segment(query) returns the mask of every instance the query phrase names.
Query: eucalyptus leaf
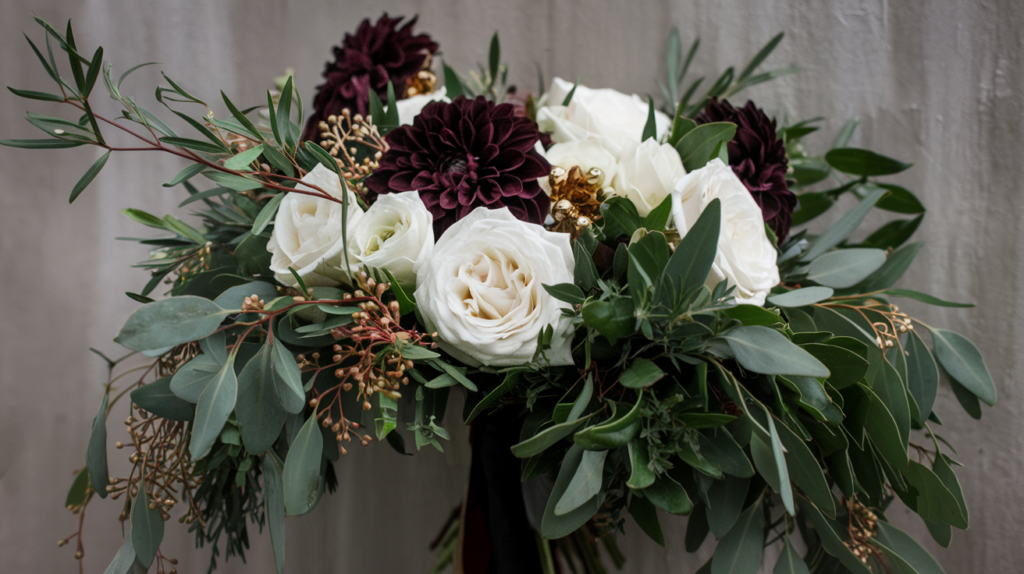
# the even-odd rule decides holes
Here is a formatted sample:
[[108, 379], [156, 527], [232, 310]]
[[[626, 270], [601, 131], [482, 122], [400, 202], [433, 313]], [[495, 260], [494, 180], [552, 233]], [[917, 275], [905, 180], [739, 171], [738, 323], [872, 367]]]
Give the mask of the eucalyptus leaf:
[[556, 515], [554, 511], [555, 507], [567, 490], [582, 460], [584, 450], [576, 445], [569, 448], [562, 463], [544, 511], [541, 523], [541, 537], [548, 539], [561, 538], [570, 534], [588, 521], [596, 514], [604, 500], [600, 493], [574, 510], [563, 515]]
[[262, 454], [274, 444], [280, 435], [286, 418], [286, 413], [277, 396], [275, 389], [272, 349], [267, 345], [263, 345], [255, 357], [249, 360], [238, 376], [238, 393], [235, 411], [241, 433], [241, 438], [247, 452], [254, 454]]
[[812, 286], [774, 295], [768, 297], [767, 301], [773, 305], [780, 307], [793, 308], [806, 306], [823, 301], [831, 297], [834, 292], [830, 287]]
[[262, 457], [262, 468], [264, 481], [266, 518], [269, 527], [272, 549], [276, 566], [277, 574], [283, 574], [285, 570], [285, 513], [283, 487], [282, 469], [273, 453], [268, 453]]
[[822, 255], [811, 262], [808, 269], [807, 279], [824, 286], [835, 288], [845, 288], [854, 286], [867, 278], [886, 263], [886, 253], [880, 249], [866, 248], [852, 248], [833, 251]]
[[113, 340], [132, 350], [141, 351], [162, 348], [202, 339], [214, 332], [229, 313], [208, 299], [202, 297], [183, 295], [156, 301], [145, 305], [132, 313]]
[[279, 339], [268, 346], [272, 355], [274, 378], [274, 387], [283, 407], [288, 413], [295, 414], [301, 412], [305, 405], [305, 394], [301, 378], [301, 373], [295, 358]]
[[134, 390], [130, 393], [131, 402], [143, 409], [159, 417], [177, 421], [192, 421], [194, 416], [194, 409], [193, 405], [175, 395], [170, 388], [172, 377], [164, 377]]
[[835, 223], [813, 241], [810, 248], [800, 259], [805, 262], [812, 261], [840, 243], [859, 227], [865, 216], [888, 191], [878, 187], [872, 191], [856, 206], [845, 214]]
[[132, 545], [136, 554], [136, 558], [141, 565], [148, 569], [155, 557], [163, 537], [164, 531], [164, 523], [159, 507], [150, 509], [150, 502], [144, 487], [140, 487], [131, 507], [131, 530], [130, 534]]
[[86, 451], [86, 462], [88, 473], [98, 495], [101, 499], [107, 496], [106, 487], [109, 483], [106, 444], [107, 433], [105, 423], [106, 423], [109, 394], [105, 392], [98, 414], [94, 420]]
[[742, 510], [749, 486], [749, 479], [726, 476], [723, 480], [714, 482], [707, 494], [709, 511], [707, 519], [710, 528], [717, 538], [722, 538], [731, 530]]
[[739, 517], [734, 527], [722, 539], [716, 548], [710, 570], [711, 574], [756, 574], [760, 567], [763, 550], [762, 546], [763, 538], [764, 517], [759, 498], [756, 503], [747, 508]]
[[315, 505], [320, 482], [321, 461], [323, 450], [323, 436], [318, 426], [317, 414], [315, 410], [302, 426], [290, 447], [283, 470], [283, 490], [285, 511], [288, 516], [302, 515], [310, 511]]
[[936, 356], [943, 367], [950, 375], [955, 380], [973, 393], [982, 401], [990, 405], [994, 405], [997, 399], [997, 393], [995, 385], [984, 362], [982, 355], [975, 345], [965, 337], [952, 331], [941, 329], [931, 329]]
[[744, 326], [733, 329], [720, 337], [728, 342], [738, 361], [745, 369], [764, 374], [783, 374], [816, 377], [829, 377], [829, 371], [821, 362], [799, 347], [795, 345], [781, 333], [763, 326]]
[[225, 425], [236, 404], [238, 387], [237, 377], [234, 367], [234, 361], [238, 347], [236, 347], [226, 362], [209, 382], [199, 397], [192, 427], [192, 433], [189, 448], [192, 459], [199, 460], [208, 454]]
[[664, 536], [657, 515], [657, 509], [648, 499], [637, 496], [631, 496], [628, 508], [628, 512], [634, 519], [639, 527], [653, 540], [664, 548], [665, 544]]
[[562, 516], [580, 507], [600, 492], [602, 485], [602, 478], [605, 460], [608, 453], [607, 449], [602, 451], [587, 451], [583, 452], [580, 463], [564, 493], [555, 506], [554, 512], [555, 516]]

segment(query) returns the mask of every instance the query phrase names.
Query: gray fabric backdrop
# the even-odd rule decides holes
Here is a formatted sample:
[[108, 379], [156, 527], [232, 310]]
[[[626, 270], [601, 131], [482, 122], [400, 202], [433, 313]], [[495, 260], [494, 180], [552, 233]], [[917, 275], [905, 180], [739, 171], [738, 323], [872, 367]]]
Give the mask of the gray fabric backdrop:
[[[0, 84], [47, 90], [50, 84], [19, 32], [41, 37], [30, 16], [34, 12], [56, 23], [70, 17], [77, 23], [79, 43], [91, 49], [101, 41], [118, 70], [146, 61], [161, 61], [160, 69], [214, 101], [220, 88], [245, 105], [259, 102], [271, 79], [293, 65], [308, 102], [333, 44], [367, 15], [421, 13], [420, 29], [430, 32], [458, 70], [483, 60], [490, 35], [499, 28], [513, 81], [533, 88], [535, 60], [548, 76], [580, 77], [585, 85], [656, 94], [669, 27], [678, 26], [686, 43], [699, 34], [703, 42], [693, 70], [706, 75], [743, 62], [780, 29], [788, 35], [769, 63], [773, 68], [796, 63], [804, 72], [754, 89], [747, 94], [783, 120], [823, 115], [832, 119], [810, 143], [826, 146], [847, 117], [859, 115], [864, 121], [854, 142], [915, 163], [915, 168], [895, 179], [918, 193], [930, 210], [918, 237], [928, 242], [904, 282], [941, 297], [979, 303], [973, 311], [905, 306], [925, 321], [964, 332], [981, 346], [999, 388], [1000, 403], [978, 424], [968, 419], [945, 387], [936, 405], [965, 466], [959, 473], [971, 511], [971, 531], [957, 532], [948, 551], [933, 545], [920, 521], [896, 503], [891, 518], [928, 543], [950, 572], [1010, 572], [1024, 557], [1018, 540], [1024, 466], [1024, 424], [1016, 414], [1024, 405], [1014, 377], [1024, 364], [1020, 350], [1024, 312], [1018, 289], [1024, 281], [1022, 126], [1022, 9], [1011, 0], [939, 1], [657, 0], [623, 2], [514, 0], [437, 2], [291, 0], [4, 0], [0, 5]], [[68, 191], [98, 154], [88, 149], [35, 152], [0, 148], [0, 300], [5, 301], [0, 342], [0, 570], [7, 572], [74, 572], [73, 549], [56, 549], [56, 541], [74, 531], [77, 521], [60, 507], [74, 467], [82, 463], [89, 424], [98, 406], [105, 367], [86, 347], [119, 353], [111, 338], [135, 305], [122, 292], [140, 289], [147, 277], [127, 265], [146, 257], [143, 248], [114, 238], [145, 233], [118, 213], [126, 205], [161, 213], [174, 211], [182, 192], [159, 187], [183, 166], [177, 159], [153, 154], [117, 155], [74, 206], [66, 205]], [[433, 559], [425, 547], [450, 509], [459, 501], [468, 469], [467, 432], [452, 421], [453, 440], [442, 454], [426, 451], [408, 460], [377, 444], [338, 463], [341, 492], [325, 500], [311, 516], [288, 520], [288, 557], [291, 572], [426, 572]], [[667, 548], [656, 547], [631, 526], [622, 544], [629, 558], [626, 572], [693, 572], [712, 551], [709, 543], [695, 556], [683, 551], [684, 520], [665, 520]], [[117, 503], [94, 504], [88, 522], [86, 572], [102, 572], [120, 541]], [[46, 114], [54, 106], [21, 100], [6, 92], [0, 95], [0, 137], [38, 137], [22, 117], [26, 107]], [[203, 571], [209, 550], [195, 552], [183, 529], [171, 522], [163, 549], [180, 560], [179, 572]], [[150, 104], [158, 70], [150, 67], [129, 80], [125, 91]], [[272, 572], [268, 538], [255, 536], [246, 572]], [[234, 559], [221, 572], [243, 572], [243, 563]], [[110, 420], [112, 438], [122, 434], [117, 415]], [[109, 450], [115, 468], [124, 451]]]

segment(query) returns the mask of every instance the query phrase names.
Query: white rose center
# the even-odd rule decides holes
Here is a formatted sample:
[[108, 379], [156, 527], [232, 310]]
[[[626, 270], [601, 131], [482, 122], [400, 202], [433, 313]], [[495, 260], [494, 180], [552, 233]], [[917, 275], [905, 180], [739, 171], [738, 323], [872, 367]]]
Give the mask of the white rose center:
[[455, 294], [462, 303], [464, 310], [472, 317], [492, 322], [506, 323], [531, 313], [535, 306], [535, 298], [530, 287], [533, 281], [532, 273], [502, 251], [492, 247], [479, 252], [475, 259], [464, 263], [458, 267], [456, 275], [458, 280], [455, 286]]

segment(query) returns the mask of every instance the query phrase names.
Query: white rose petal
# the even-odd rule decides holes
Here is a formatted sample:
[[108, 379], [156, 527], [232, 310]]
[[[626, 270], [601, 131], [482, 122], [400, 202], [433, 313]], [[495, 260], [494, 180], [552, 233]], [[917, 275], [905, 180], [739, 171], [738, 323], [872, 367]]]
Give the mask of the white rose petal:
[[612, 185], [616, 194], [628, 198], [635, 206], [640, 216], [645, 217], [671, 194], [675, 184], [686, 172], [678, 153], [670, 144], [659, 144], [655, 139], [649, 139], [641, 143], [631, 140], [626, 143], [619, 159], [619, 169], [615, 180]]
[[431, 93], [418, 95], [396, 101], [396, 105], [398, 112], [400, 125], [411, 125], [414, 119], [422, 110], [428, 104], [435, 101], [451, 102], [446, 95], [446, 88], [443, 87]]
[[[629, 95], [610, 89], [594, 89], [578, 84], [568, 107], [561, 104], [575, 84], [556, 77], [538, 110], [537, 121], [541, 131], [550, 132], [554, 142], [561, 143], [595, 135], [606, 137], [617, 146], [623, 146], [627, 140], [640, 141], [648, 118], [649, 104], [635, 94]], [[662, 112], [655, 111], [657, 138], [666, 132], [671, 123], [670, 118]]]
[[415, 268], [428, 257], [434, 245], [432, 217], [416, 191], [402, 193], [379, 195], [375, 202], [349, 231], [348, 247], [350, 256], [349, 261], [356, 271], [364, 267], [388, 270], [402, 287], [414, 287], [416, 278]]
[[518, 220], [506, 208], [491, 210], [480, 207], [451, 226], [439, 239], [431, 255], [418, 269], [415, 296], [419, 311], [428, 329], [437, 332], [439, 347], [468, 365], [509, 366], [528, 363], [535, 355], [539, 333], [549, 325], [554, 326], [554, 336], [546, 355], [550, 365], [572, 365], [571, 346], [573, 326], [560, 312], [569, 305], [553, 298], [543, 288], [544, 284], [572, 283], [574, 262], [568, 234], [549, 232], [540, 226]]
[[[289, 192], [282, 200], [277, 211], [273, 233], [267, 247], [272, 255], [270, 268], [281, 282], [293, 286], [297, 283], [288, 268], [293, 268], [308, 286], [335, 286], [348, 279], [343, 263], [342, 214], [342, 204], [324, 198]], [[342, 187], [338, 176], [327, 168], [319, 164], [300, 180], [318, 187], [337, 199], [342, 198]], [[347, 227], [351, 229], [364, 216], [355, 195], [349, 190]], [[295, 189], [315, 190], [300, 183]]]
[[749, 192], [729, 166], [716, 157], [704, 167], [688, 174], [678, 181], [672, 195], [672, 214], [676, 227], [682, 236], [694, 224], [702, 211], [715, 199], [721, 200], [722, 220], [717, 254], [706, 284], [711, 287], [724, 280], [731, 286], [736, 286], [735, 296], [736, 302], [761, 306], [769, 292], [780, 280], [777, 264], [777, 252], [766, 234], [761, 210]]

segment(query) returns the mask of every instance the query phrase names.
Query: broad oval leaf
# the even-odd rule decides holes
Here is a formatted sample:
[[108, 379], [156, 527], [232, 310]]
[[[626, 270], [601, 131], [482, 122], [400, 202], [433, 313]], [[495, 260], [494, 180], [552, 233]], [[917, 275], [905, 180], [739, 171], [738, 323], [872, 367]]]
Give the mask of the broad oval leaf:
[[178, 369], [170, 380], [169, 388], [176, 396], [185, 401], [193, 404], [198, 403], [199, 398], [210, 382], [221, 369], [222, 365], [212, 355], [200, 354]]
[[292, 414], [300, 413], [305, 405], [305, 394], [298, 365], [294, 357], [279, 339], [270, 345], [273, 358], [273, 371], [276, 375], [274, 379], [276, 392], [285, 410]]
[[793, 308], [806, 306], [823, 301], [829, 298], [834, 294], [834, 290], [828, 287], [818, 286], [812, 286], [783, 293], [770, 296], [767, 298], [768, 302], [776, 306], [781, 307]]
[[627, 482], [627, 486], [632, 489], [643, 489], [654, 483], [656, 477], [653, 471], [649, 467], [650, 460], [646, 441], [635, 439], [628, 444], [628, 451], [632, 470], [630, 477]]
[[853, 248], [838, 250], [824, 254], [812, 261], [808, 268], [807, 279], [824, 286], [835, 288], [845, 288], [854, 286], [869, 276], [885, 264], [886, 256], [884, 251], [871, 248]]
[[238, 376], [238, 394], [235, 412], [240, 428], [242, 440], [247, 452], [254, 454], [261, 454], [271, 447], [280, 435], [287, 415], [276, 395], [271, 351], [269, 345], [263, 345], [255, 357], [249, 360]]
[[685, 490], [682, 486], [668, 475], [664, 475], [642, 491], [644, 495], [656, 506], [671, 514], [680, 515], [689, 514], [693, 509], [693, 504]]
[[684, 166], [688, 173], [704, 167], [712, 157], [712, 153], [720, 143], [731, 141], [735, 135], [737, 127], [735, 124], [727, 122], [713, 122], [700, 125], [686, 133], [675, 145]]
[[805, 262], [812, 261], [840, 243], [857, 229], [867, 214], [882, 197], [888, 192], [884, 189], [878, 188], [872, 191], [856, 206], [845, 214], [834, 224], [815, 239], [810, 248], [800, 259]]
[[737, 360], [745, 369], [764, 374], [798, 375], [824, 378], [830, 375], [829, 371], [822, 363], [775, 330], [761, 326], [742, 326], [734, 329], [720, 336], [727, 341]]
[[105, 393], [98, 414], [94, 420], [86, 451], [86, 463], [90, 478], [98, 495], [102, 498], [107, 497], [106, 487], [109, 483], [106, 443], [107, 436], [105, 422], [106, 422], [109, 394]]
[[771, 574], [810, 574], [808, 567], [799, 554], [790, 543], [788, 536], [783, 539], [783, 548], [781, 552], [774, 568]]
[[192, 421], [194, 414], [194, 409], [193, 405], [175, 395], [170, 388], [172, 377], [164, 377], [132, 391], [130, 395], [132, 403], [149, 412], [166, 419], [178, 421]]
[[942, 329], [931, 329], [936, 357], [951, 377], [973, 393], [981, 400], [989, 405], [994, 405], [997, 399], [997, 393], [995, 385], [984, 362], [982, 355], [972, 342], [965, 337], [955, 332]]
[[294, 516], [307, 513], [315, 506], [320, 480], [321, 459], [323, 452], [323, 435], [318, 427], [317, 414], [315, 410], [302, 426], [292, 443], [285, 462], [283, 474], [283, 487], [285, 511], [287, 515]]
[[759, 499], [741, 514], [733, 528], [721, 540], [715, 550], [714, 558], [711, 564], [711, 574], [756, 574], [760, 567], [763, 550], [763, 513]]
[[910, 168], [913, 164], [904, 162], [867, 150], [855, 148], [835, 148], [825, 154], [824, 159], [832, 167], [842, 172], [862, 176], [879, 176], [896, 174]]
[[630, 365], [620, 376], [619, 383], [624, 387], [637, 389], [646, 387], [653, 384], [665, 376], [665, 373], [652, 361], [645, 359], [636, 359]]
[[726, 476], [723, 480], [714, 482], [708, 490], [707, 495], [712, 512], [707, 514], [707, 520], [710, 528], [717, 538], [723, 538], [733, 527], [742, 510], [749, 485], [749, 479]]
[[602, 451], [585, 451], [582, 455], [580, 463], [566, 490], [556, 504], [554, 511], [555, 516], [562, 516], [580, 507], [600, 492], [602, 485], [604, 465], [608, 453], [607, 449]]
[[661, 546], [665, 546], [664, 536], [657, 515], [657, 508], [648, 500], [639, 496], [632, 496], [629, 503], [628, 512], [634, 519], [644, 533]]
[[584, 451], [577, 445], [573, 445], [568, 450], [562, 463], [543, 514], [541, 521], [541, 537], [548, 539], [561, 538], [570, 534], [590, 520], [599, 510], [605, 498], [600, 493], [574, 510], [563, 515], [556, 515], [554, 511], [556, 505], [567, 490], [581, 462]]
[[143, 351], [168, 347], [205, 338], [216, 330], [228, 313], [212, 301], [198, 296], [183, 295], [160, 300], [145, 305], [132, 313], [113, 340], [132, 350]]
[[144, 487], [140, 488], [133, 502], [131, 510], [131, 530], [130, 534], [132, 545], [135, 551], [138, 562], [144, 567], [148, 569], [154, 559], [163, 537], [164, 531], [164, 523], [159, 507], [150, 509], [150, 502]]
[[192, 434], [189, 448], [193, 460], [199, 460], [208, 454], [222, 430], [236, 404], [238, 385], [234, 367], [235, 351], [209, 382], [198, 399], [195, 416], [192, 426]]

